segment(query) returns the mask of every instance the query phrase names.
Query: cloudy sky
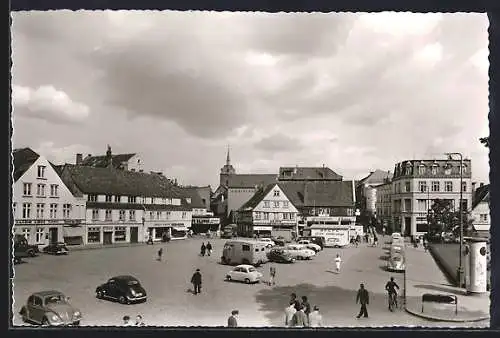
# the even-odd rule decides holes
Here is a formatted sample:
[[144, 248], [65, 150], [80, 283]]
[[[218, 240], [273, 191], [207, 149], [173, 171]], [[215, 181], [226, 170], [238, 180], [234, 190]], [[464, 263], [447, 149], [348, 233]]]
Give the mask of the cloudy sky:
[[114, 153], [135, 152], [140, 154], [147, 170], [161, 171], [185, 184], [210, 184], [217, 187], [219, 170], [225, 161], [226, 147], [230, 144], [232, 162], [238, 173], [276, 173], [279, 166], [291, 165], [314, 166], [326, 165], [347, 178], [361, 178], [373, 169], [393, 170], [395, 162], [415, 158], [436, 158], [446, 151], [459, 151], [472, 160], [474, 178], [488, 183], [488, 152], [477, 139], [488, 134], [488, 20], [485, 14], [422, 14], [400, 13], [356, 14], [278, 14], [191, 12], [130, 12], [52, 11], [54, 12], [13, 12], [12, 39], [13, 67], [12, 71], [14, 147], [29, 146], [53, 161], [74, 163], [76, 153], [104, 154], [109, 143]]

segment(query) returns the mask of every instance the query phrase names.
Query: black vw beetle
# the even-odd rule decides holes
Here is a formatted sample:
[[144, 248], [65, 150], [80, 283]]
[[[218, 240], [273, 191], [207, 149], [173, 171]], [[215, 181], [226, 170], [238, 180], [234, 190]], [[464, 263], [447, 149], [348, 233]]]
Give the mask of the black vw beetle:
[[122, 304], [127, 304], [140, 302], [144, 302], [147, 300], [147, 296], [146, 292], [139, 282], [135, 277], [128, 275], [122, 275], [111, 278], [105, 283], [96, 288], [96, 297], [100, 299], [106, 299], [120, 302]]

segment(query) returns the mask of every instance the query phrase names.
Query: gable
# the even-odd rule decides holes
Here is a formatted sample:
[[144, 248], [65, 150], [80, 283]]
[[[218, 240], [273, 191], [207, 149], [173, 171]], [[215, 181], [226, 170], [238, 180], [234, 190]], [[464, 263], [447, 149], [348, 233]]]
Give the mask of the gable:
[[[275, 209], [273, 209], [273, 202], [278, 201], [280, 202], [280, 207], [278, 212], [298, 212], [296, 208], [288, 197], [278, 184], [270, 185], [265, 194], [262, 194], [262, 197], [256, 206], [255, 205], [254, 211], [265, 212], [278, 211]], [[281, 203], [285, 201], [289, 202], [288, 203], [288, 207], [286, 208], [283, 207]], [[270, 201], [270, 208], [264, 207], [266, 201]], [[276, 191], [277, 195], [274, 195]]]

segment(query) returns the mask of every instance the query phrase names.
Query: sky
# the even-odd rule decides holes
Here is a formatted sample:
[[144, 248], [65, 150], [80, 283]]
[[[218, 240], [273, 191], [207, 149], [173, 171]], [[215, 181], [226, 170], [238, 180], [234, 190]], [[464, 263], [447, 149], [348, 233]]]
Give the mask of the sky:
[[277, 173], [280, 166], [328, 166], [346, 179], [361, 178], [376, 169], [393, 171], [395, 163], [405, 160], [443, 158], [443, 152], [460, 152], [472, 160], [473, 180], [489, 183], [488, 151], [477, 139], [488, 135], [488, 20], [486, 14], [392, 13], [263, 13], [136, 11], [46, 11], [48, 12], [12, 12], [12, 84], [13, 148], [30, 147], [55, 163], [74, 163], [76, 153], [103, 155], [109, 143], [114, 153], [138, 153], [146, 170], [159, 171], [183, 184], [218, 186], [220, 168], [224, 165], [229, 144], [232, 164], [238, 173]]

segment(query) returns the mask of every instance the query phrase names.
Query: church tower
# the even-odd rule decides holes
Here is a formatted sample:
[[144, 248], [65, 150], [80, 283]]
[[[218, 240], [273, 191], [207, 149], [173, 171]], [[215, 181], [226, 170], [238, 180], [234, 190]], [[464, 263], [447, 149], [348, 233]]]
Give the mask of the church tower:
[[230, 152], [229, 145], [227, 151], [226, 164], [221, 168], [220, 177], [220, 185], [223, 186], [228, 186], [229, 178], [232, 175], [236, 174], [236, 172], [234, 168], [231, 164], [230, 157]]

